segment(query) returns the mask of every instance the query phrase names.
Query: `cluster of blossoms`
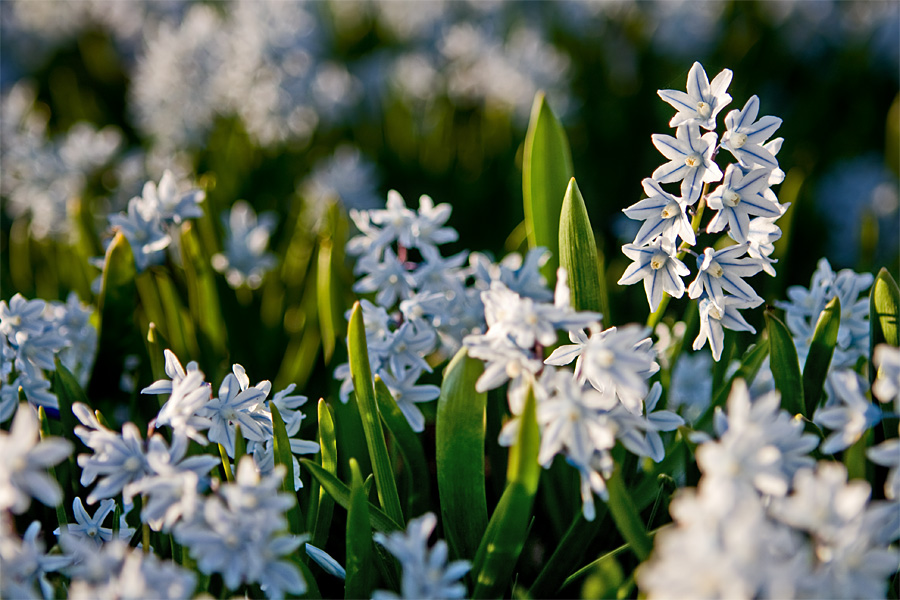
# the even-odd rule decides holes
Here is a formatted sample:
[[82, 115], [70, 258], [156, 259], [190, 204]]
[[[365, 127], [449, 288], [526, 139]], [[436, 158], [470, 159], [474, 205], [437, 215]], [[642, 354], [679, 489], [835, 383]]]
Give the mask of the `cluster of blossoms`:
[[109, 222], [112, 227], [119, 230], [125, 236], [132, 248], [136, 267], [140, 272], [153, 265], [159, 264], [165, 259], [165, 250], [177, 242], [178, 237], [174, 229], [187, 219], [201, 217], [203, 213], [199, 205], [205, 197], [205, 193], [197, 188], [183, 192], [178, 189], [178, 185], [171, 171], [166, 170], [158, 185], [152, 181], [145, 182], [141, 196], [133, 197], [129, 202], [125, 213], [110, 215]]
[[[726, 91], [733, 73], [725, 69], [710, 82], [702, 66], [695, 62], [687, 77], [687, 93], [675, 90], [659, 90], [660, 97], [678, 110], [668, 125], [676, 128], [676, 136], [653, 134], [653, 144], [669, 161], [656, 169], [642, 184], [647, 198], [624, 210], [627, 216], [643, 223], [633, 242], [624, 246], [623, 251], [633, 262], [618, 281], [624, 286], [643, 281], [651, 311], [657, 310], [665, 293], [676, 298], [682, 297], [686, 288], [682, 278], [691, 272], [680, 259], [688, 251], [697, 257], [698, 274], [687, 290], [690, 298], [700, 300], [701, 331], [694, 342], [695, 351], [709, 342], [715, 361], [721, 357], [725, 328], [740, 331], [754, 331], [738, 310], [758, 306], [763, 301], [744, 279], [764, 270], [774, 276], [773, 244], [782, 234], [774, 223], [788, 207], [779, 203], [770, 186], [782, 183], [784, 176], [775, 157], [783, 143], [781, 137], [767, 142], [782, 120], [771, 116], [758, 117], [760, 100], [753, 95], [741, 110], [733, 110], [724, 118], [726, 129], [720, 140], [715, 132], [717, 115], [732, 99]], [[710, 246], [698, 254], [688, 249], [696, 245], [696, 233], [703, 205], [717, 211], [705, 228], [711, 234], [725, 231], [735, 243], [717, 250]], [[714, 160], [722, 147], [738, 161], [727, 166], [724, 174]], [[680, 196], [664, 190], [662, 185], [680, 182]], [[708, 185], [720, 181], [721, 185], [707, 194]], [[694, 214], [696, 223], [689, 221], [688, 214]], [[709, 131], [701, 136], [701, 128]]]
[[277, 260], [275, 255], [267, 251], [270, 236], [276, 225], [275, 215], [271, 213], [263, 214], [258, 216], [250, 205], [243, 201], [238, 201], [232, 207], [230, 213], [222, 218], [226, 233], [225, 252], [215, 254], [212, 258], [212, 265], [215, 270], [224, 274], [229, 285], [234, 289], [246, 285], [252, 289], [258, 288], [267, 272], [275, 267]]
[[0, 300], [0, 402], [0, 423], [10, 419], [18, 404], [20, 388], [30, 403], [42, 406], [51, 413], [58, 411], [58, 399], [50, 390], [51, 384], [44, 371], [54, 372], [56, 357], [84, 385], [90, 375], [97, 343], [97, 331], [90, 321], [93, 311], [81, 303], [74, 292], [69, 295], [66, 303], [55, 301], [27, 300], [20, 294], [13, 295], [9, 303]]
[[889, 545], [900, 537], [900, 514], [896, 502], [869, 501], [871, 490], [867, 482], [847, 479], [847, 471], [841, 463], [816, 462], [808, 455], [818, 443], [815, 435], [803, 433], [803, 424], [780, 408], [777, 392], [752, 400], [745, 384], [738, 381], [729, 396], [727, 418], [721, 411], [716, 418], [717, 439], [700, 444], [696, 454], [702, 476], [698, 488], [680, 491], [670, 508], [675, 522], [657, 535], [653, 556], [637, 571], [637, 583], [648, 597], [883, 597], [887, 577], [896, 570], [900, 555]]

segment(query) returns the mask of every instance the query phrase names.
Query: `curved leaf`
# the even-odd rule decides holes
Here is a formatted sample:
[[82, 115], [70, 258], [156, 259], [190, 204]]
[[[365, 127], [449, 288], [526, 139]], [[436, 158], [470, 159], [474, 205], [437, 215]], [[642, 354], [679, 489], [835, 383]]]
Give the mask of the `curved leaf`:
[[290, 446], [290, 442], [283, 419], [277, 407], [273, 402], [269, 406], [272, 416], [274, 435], [274, 460], [276, 465], [280, 464], [285, 467], [286, 473], [282, 483], [282, 490], [290, 495], [296, 501], [287, 514], [290, 530], [294, 535], [303, 532], [302, 524], [303, 520], [294, 487], [293, 457]]
[[503, 595], [524, 545], [532, 515], [532, 508], [540, 474], [540, 466], [537, 461], [540, 444], [540, 433], [536, 419], [535, 399], [533, 390], [528, 391], [522, 415], [518, 438], [509, 453], [509, 458], [506, 488], [492, 516], [473, 563], [472, 573], [477, 573], [473, 598], [495, 598]]
[[870, 350], [874, 349], [879, 343], [887, 343], [895, 347], [900, 346], [900, 291], [896, 282], [886, 268], [882, 268], [874, 281], [870, 294]]
[[535, 97], [525, 140], [523, 162], [523, 183], [524, 211], [528, 238], [530, 247], [544, 247], [551, 251], [550, 260], [542, 267], [542, 272], [552, 286], [559, 261], [558, 256], [559, 250], [558, 237], [560, 212], [567, 185], [574, 174], [569, 144], [564, 130], [547, 103], [544, 93], [539, 91]]
[[[301, 459], [300, 464], [306, 468], [322, 487], [334, 500], [338, 504], [344, 508], [349, 510], [350, 502], [350, 489], [335, 476], [324, 469], [316, 463], [308, 459]], [[376, 530], [387, 533], [402, 529], [401, 525], [391, 519], [384, 511], [369, 503], [369, 517], [371, 526]]]
[[[319, 440], [322, 469], [336, 477], [337, 469], [337, 449], [333, 416], [329, 407], [324, 400], [320, 399], [318, 405]], [[317, 505], [314, 524], [311, 533], [312, 545], [323, 549], [327, 540], [329, 529], [332, 521], [334, 501], [321, 486], [316, 499]]]
[[375, 483], [381, 505], [392, 519], [400, 523], [404, 522], [397, 489], [377, 407], [371, 370], [369, 363], [366, 336], [361, 304], [355, 302], [349, 322], [348, 341], [350, 371], [363, 425], [364, 432], [375, 478]]
[[392, 396], [390, 391], [380, 377], [376, 376], [375, 381], [376, 398], [381, 418], [399, 448], [404, 463], [408, 471], [407, 479], [409, 483], [408, 514], [421, 514], [427, 511], [430, 495], [430, 475], [423, 447], [417, 435], [413, 430]]
[[572, 303], [577, 310], [602, 312], [604, 319], [609, 320], [608, 301], [605, 300], [601, 284], [598, 254], [593, 232], [582, 195], [574, 177], [569, 181], [563, 202], [559, 227], [559, 249], [560, 265], [567, 271]]
[[837, 340], [841, 317], [841, 307], [839, 297], [835, 296], [826, 306], [818, 318], [803, 371], [803, 386], [806, 416], [811, 418], [818, 406]]
[[475, 391], [475, 382], [483, 371], [483, 362], [467, 357], [464, 347], [458, 351], [445, 370], [437, 410], [435, 435], [437, 476], [443, 527], [446, 539], [454, 556], [471, 560], [475, 555], [488, 523], [485, 484], [485, 411], [487, 394]]
[[791, 334], [783, 322], [769, 312], [765, 312], [769, 342], [770, 363], [776, 388], [781, 394], [781, 403], [783, 408], [793, 415], [803, 414], [803, 385], [797, 352]]

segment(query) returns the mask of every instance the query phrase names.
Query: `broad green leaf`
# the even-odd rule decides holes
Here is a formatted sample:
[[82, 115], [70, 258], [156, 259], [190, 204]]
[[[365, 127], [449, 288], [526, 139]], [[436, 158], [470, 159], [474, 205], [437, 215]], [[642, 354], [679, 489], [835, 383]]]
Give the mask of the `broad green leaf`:
[[529, 389], [522, 414], [518, 438], [510, 450], [507, 477], [507, 486], [491, 518], [484, 536], [473, 561], [472, 573], [477, 574], [472, 598], [493, 598], [504, 596], [517, 561], [524, 545], [532, 515], [532, 508], [540, 474], [540, 466], [537, 461], [540, 444], [540, 433], [536, 419], [534, 391]]
[[837, 340], [841, 317], [841, 307], [839, 297], [835, 296], [826, 306], [818, 318], [803, 371], [803, 389], [805, 397], [805, 415], [810, 419], [818, 406]]
[[776, 388], [781, 393], [781, 406], [792, 415], [803, 414], [803, 384], [797, 352], [791, 335], [785, 324], [767, 310], [765, 315], [769, 340], [770, 364]]
[[[337, 477], [337, 446], [333, 416], [330, 408], [324, 400], [320, 399], [318, 405], [318, 431], [322, 468], [333, 476]], [[311, 533], [312, 545], [323, 549], [327, 541], [333, 513], [334, 499], [319, 485], [315, 522]]]
[[96, 400], [102, 398], [115, 397], [120, 393], [118, 387], [123, 369], [124, 357], [133, 351], [129, 334], [133, 329], [135, 302], [135, 281], [136, 271], [132, 251], [124, 235], [118, 232], [108, 247], [104, 262], [100, 295], [98, 299], [98, 351], [91, 378], [88, 387], [88, 396]]
[[483, 371], [483, 362], [467, 357], [464, 347], [458, 351], [445, 370], [437, 410], [435, 435], [437, 476], [442, 520], [445, 536], [453, 556], [470, 560], [474, 557], [488, 523], [485, 484], [485, 411], [487, 394], [475, 391], [475, 383]]
[[284, 422], [277, 407], [273, 402], [269, 406], [272, 416], [274, 439], [274, 460], [276, 465], [280, 464], [285, 467], [286, 473], [282, 485], [282, 490], [296, 500], [287, 515], [291, 533], [298, 534], [303, 531], [302, 525], [303, 521], [299, 506], [296, 502], [297, 497], [294, 488], [294, 480], [293, 457], [290, 446], [290, 442]]
[[409, 490], [407, 514], [421, 514], [429, 510], [430, 490], [430, 476], [424, 450], [418, 436], [413, 430], [403, 413], [397, 404], [387, 386], [377, 375], [375, 381], [376, 398], [380, 414], [383, 421], [398, 447], [407, 471], [407, 477]]
[[882, 268], [875, 279], [870, 294], [870, 357], [875, 347], [881, 343], [887, 343], [895, 347], [900, 346], [900, 301], [900, 291], [896, 282], [886, 268]]
[[595, 240], [583, 198], [575, 178], [571, 178], [568, 184], [561, 211], [559, 227], [559, 252], [560, 264], [567, 272], [572, 304], [577, 310], [602, 312], [605, 320], [609, 320], [608, 305], [603, 296], [601, 285], [599, 263]]
[[361, 304], [355, 302], [349, 322], [348, 341], [350, 371], [362, 421], [365, 436], [375, 478], [375, 483], [380, 503], [393, 520], [400, 523], [404, 522], [400, 503], [377, 406], [372, 375], [369, 363], [365, 328]]
[[191, 317], [198, 327], [204, 344], [204, 356], [211, 352], [218, 358], [224, 358], [224, 349], [227, 348], [226, 329], [214, 276], [209, 260], [202, 252], [198, 235], [190, 223], [184, 223], [181, 232], [181, 249], [188, 295], [188, 301]]
[[369, 504], [366, 495], [362, 477], [357, 462], [351, 457], [350, 461], [351, 477], [350, 500], [346, 526], [346, 565], [345, 598], [370, 598], [374, 581], [373, 562], [372, 532], [368, 508]]
[[[336, 477], [311, 460], [307, 459], [301, 459], [300, 464], [305, 467], [334, 501], [345, 509], [349, 509], [350, 503], [350, 489]], [[373, 529], [386, 533], [402, 529], [401, 525], [392, 519], [383, 511], [370, 503], [369, 508], [370, 523]]]
[[550, 108], [542, 91], [538, 92], [534, 100], [529, 124], [525, 140], [523, 162], [523, 181], [524, 211], [528, 238], [530, 247], [546, 247], [551, 253], [550, 260], [542, 267], [542, 272], [552, 287], [559, 262], [559, 250], [558, 237], [560, 212], [567, 186], [574, 173], [569, 143], [562, 126]]

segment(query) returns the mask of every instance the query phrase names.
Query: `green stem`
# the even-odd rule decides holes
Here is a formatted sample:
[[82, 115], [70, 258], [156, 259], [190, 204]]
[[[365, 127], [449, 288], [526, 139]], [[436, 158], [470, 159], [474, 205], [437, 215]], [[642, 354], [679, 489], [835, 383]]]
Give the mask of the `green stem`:
[[[608, 558], [617, 556], [627, 550], [631, 549], [631, 545], [627, 543], [607, 553], [590, 563], [586, 565], [568, 577], [564, 582], [560, 589], [565, 588], [579, 579], [585, 576], [599, 564]], [[664, 525], [649, 532], [647, 537], [652, 539], [662, 528], [668, 525]]]
[[622, 478], [621, 471], [617, 468], [607, 482], [607, 486], [609, 494], [608, 507], [618, 529], [638, 558], [642, 561], [646, 560], [652, 549], [652, 542], [648, 535]]

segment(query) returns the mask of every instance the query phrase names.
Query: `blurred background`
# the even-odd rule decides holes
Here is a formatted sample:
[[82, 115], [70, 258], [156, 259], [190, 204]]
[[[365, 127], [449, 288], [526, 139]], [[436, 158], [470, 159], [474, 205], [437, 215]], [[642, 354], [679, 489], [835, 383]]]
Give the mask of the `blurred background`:
[[[383, 205], [388, 189], [397, 189], [413, 207], [421, 193], [454, 206], [450, 223], [461, 235], [454, 248], [489, 251], [497, 258], [522, 246], [521, 149], [534, 94], [543, 89], [569, 135], [575, 168], [612, 284], [628, 264], [620, 249], [638, 228], [620, 210], [641, 198], [641, 183], [663, 160], [650, 141], [651, 133], [668, 133], [672, 108], [657, 97], [656, 89], [683, 89], [692, 62], [700, 60], [711, 78], [725, 67], [734, 71], [731, 111], [758, 94], [762, 113], [782, 117], [780, 163], [788, 178], [776, 193], [793, 206], [779, 223], [785, 234], [778, 246], [778, 277], [754, 280], [771, 304], [792, 284], [808, 285], [817, 260], [825, 255], [835, 268], [898, 271], [898, 147], [900, 56], [900, 3], [894, 1], [666, 2], [602, 1], [514, 2], [368, 1], [300, 2], [80, 1], [5, 1], [0, 3], [0, 122], [0, 268], [0, 294], [55, 299], [74, 289], [85, 303], [93, 300], [90, 283], [100, 273], [86, 261], [101, 255], [110, 238], [109, 215], [122, 211], [147, 180], [157, 181], [166, 169], [206, 190], [205, 215], [198, 225], [207, 257], [223, 247], [223, 216], [239, 198], [277, 217], [270, 247], [286, 261], [313, 252], [296, 239], [314, 240], [324, 226], [330, 202], [357, 209]], [[303, 285], [293, 289], [290, 269], [282, 265], [282, 281], [235, 299], [221, 276], [217, 281], [224, 312], [254, 309], [254, 326], [274, 331], [272, 344], [253, 343], [255, 334], [229, 329], [231, 359], [258, 368], [258, 378], [277, 376], [267, 361], [303, 346], [293, 336], [303, 329]], [[645, 321], [648, 309], [639, 285], [612, 294], [615, 322]], [[306, 381], [279, 371], [285, 381]]]

